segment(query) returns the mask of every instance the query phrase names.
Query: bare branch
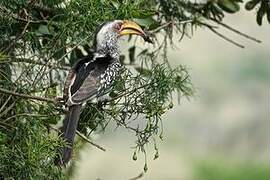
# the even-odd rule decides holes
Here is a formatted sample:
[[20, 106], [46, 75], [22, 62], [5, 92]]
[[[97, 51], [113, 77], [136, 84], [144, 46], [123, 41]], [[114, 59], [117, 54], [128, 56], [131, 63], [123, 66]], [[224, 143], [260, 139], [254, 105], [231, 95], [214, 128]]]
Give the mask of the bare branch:
[[76, 134], [81, 138], [92, 145], [99, 149], [103, 151], [106, 151], [106, 149], [99, 145], [95, 143], [90, 140], [84, 135], [78, 131], [76, 131]]

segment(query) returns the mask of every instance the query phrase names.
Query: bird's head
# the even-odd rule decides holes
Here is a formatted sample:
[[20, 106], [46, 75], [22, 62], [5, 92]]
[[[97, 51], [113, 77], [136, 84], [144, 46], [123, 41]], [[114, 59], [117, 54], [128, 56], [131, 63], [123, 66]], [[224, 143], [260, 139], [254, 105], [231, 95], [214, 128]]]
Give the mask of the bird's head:
[[142, 37], [145, 41], [152, 43], [150, 39], [142, 29], [139, 25], [134, 22], [126, 20], [115, 20], [113, 21], [107, 22], [102, 24], [98, 29], [95, 38], [94, 44], [97, 52], [104, 54], [108, 54], [112, 56], [116, 56], [119, 55], [119, 50], [118, 41], [120, 37], [127, 35], [138, 35]]

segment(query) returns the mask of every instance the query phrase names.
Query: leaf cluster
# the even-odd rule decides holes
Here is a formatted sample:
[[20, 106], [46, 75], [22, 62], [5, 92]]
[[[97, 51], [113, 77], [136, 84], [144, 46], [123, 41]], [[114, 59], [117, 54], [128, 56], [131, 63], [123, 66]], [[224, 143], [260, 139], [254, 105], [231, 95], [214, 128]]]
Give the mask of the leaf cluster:
[[41, 125], [37, 118], [32, 118], [31, 117], [32, 121], [28, 121], [30, 120], [22, 117], [20, 122], [19, 120], [16, 125], [17, 130], [12, 131], [11, 133], [7, 134], [2, 131], [0, 133], [0, 149], [1, 153], [0, 158], [1, 163], [0, 168], [0, 175], [1, 179], [5, 178], [14, 179], [63, 179], [64, 175], [59, 167], [54, 166], [53, 158], [57, 155], [55, 149], [61, 147], [64, 143], [60, 143], [57, 138], [49, 134], [48, 129]]
[[268, 0], [251, 0], [249, 1], [245, 4], [246, 11], [247, 10], [253, 10], [257, 5], [258, 9], [256, 19], [258, 25], [262, 25], [262, 21], [265, 16], [266, 16], [266, 17], [268, 21], [269, 24], [270, 22], [270, 1]]
[[[161, 137], [163, 132], [161, 116], [173, 107], [173, 92], [175, 91], [179, 97], [185, 96], [186, 97], [190, 97], [193, 92], [192, 86], [189, 75], [184, 67], [179, 67], [175, 69], [168, 69], [166, 64], [159, 64], [150, 69], [139, 67], [138, 69], [139, 73], [131, 73], [129, 69], [124, 69], [119, 78], [115, 83], [114, 88], [109, 92], [110, 99], [101, 104], [99, 103], [94, 104], [90, 102], [83, 111], [79, 125], [80, 129], [85, 133], [90, 132], [87, 128], [91, 127], [95, 129], [104, 129], [108, 123], [112, 121], [116, 123], [116, 125], [126, 128], [134, 132], [137, 137], [136, 146], [137, 147], [143, 150], [145, 145], [149, 140], [150, 138]], [[137, 122], [139, 117], [140, 121]]]

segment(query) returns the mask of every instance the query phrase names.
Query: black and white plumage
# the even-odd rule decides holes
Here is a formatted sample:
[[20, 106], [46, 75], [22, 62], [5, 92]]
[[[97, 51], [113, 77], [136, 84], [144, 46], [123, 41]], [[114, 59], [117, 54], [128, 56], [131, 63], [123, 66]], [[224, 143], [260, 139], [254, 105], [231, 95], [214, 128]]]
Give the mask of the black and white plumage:
[[61, 129], [61, 136], [67, 141], [68, 145], [61, 150], [61, 158], [57, 161], [62, 165], [68, 163], [72, 155], [72, 149], [78, 121], [79, 121], [80, 111], [83, 103], [100, 95], [111, 86], [118, 74], [121, 68], [121, 65], [119, 60], [120, 52], [118, 42], [119, 37], [124, 35], [133, 34], [142, 36], [146, 41], [150, 41], [149, 39], [140, 27], [136, 23], [129, 21], [117, 20], [105, 23], [100, 27], [95, 36], [94, 43], [94, 52], [79, 60], [77, 62], [72, 68], [67, 76], [64, 88], [64, 93], [63, 97], [66, 103], [68, 110]]

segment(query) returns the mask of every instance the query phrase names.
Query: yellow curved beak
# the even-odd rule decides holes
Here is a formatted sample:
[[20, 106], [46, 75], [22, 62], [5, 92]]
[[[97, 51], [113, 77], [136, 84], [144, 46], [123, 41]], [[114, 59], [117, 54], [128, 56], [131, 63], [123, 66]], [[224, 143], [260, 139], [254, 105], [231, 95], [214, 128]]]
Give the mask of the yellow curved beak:
[[148, 42], [153, 43], [150, 38], [146, 34], [138, 24], [132, 21], [125, 20], [121, 28], [120, 32], [120, 36], [128, 35], [132, 35], [133, 34], [138, 35], [144, 38], [144, 40]]

